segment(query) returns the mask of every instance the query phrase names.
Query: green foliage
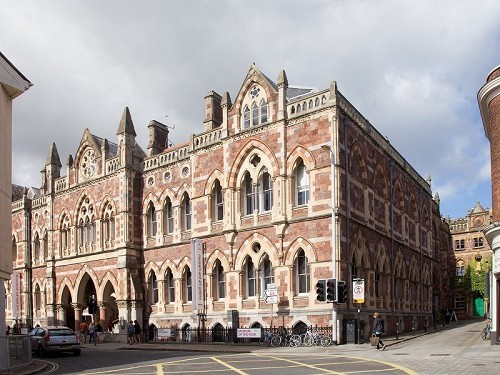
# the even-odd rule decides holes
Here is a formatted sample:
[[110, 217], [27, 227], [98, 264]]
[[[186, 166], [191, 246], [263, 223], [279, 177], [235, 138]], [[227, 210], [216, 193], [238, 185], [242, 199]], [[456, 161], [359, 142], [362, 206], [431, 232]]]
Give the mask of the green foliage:
[[478, 270], [478, 262], [474, 257], [468, 265], [464, 276], [459, 276], [453, 275], [451, 278], [451, 285], [452, 289], [462, 289], [468, 293], [472, 295], [480, 295], [484, 297], [486, 294], [486, 273], [490, 270], [491, 260], [488, 263], [484, 261], [480, 263], [480, 267]]

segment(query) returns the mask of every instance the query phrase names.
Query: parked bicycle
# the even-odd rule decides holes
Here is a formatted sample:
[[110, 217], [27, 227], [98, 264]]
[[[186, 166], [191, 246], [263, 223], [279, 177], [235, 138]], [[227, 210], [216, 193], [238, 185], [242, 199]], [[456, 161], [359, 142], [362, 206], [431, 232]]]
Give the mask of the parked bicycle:
[[265, 332], [261, 337], [259, 341], [260, 345], [263, 346], [269, 346], [276, 347], [280, 346], [282, 341], [282, 337], [278, 334], [270, 332]]
[[482, 331], [481, 333], [481, 337], [483, 340], [487, 340], [490, 339], [491, 333], [491, 319], [488, 319], [485, 326]]
[[325, 347], [330, 346], [332, 342], [332, 338], [327, 335], [319, 333], [315, 333], [308, 331], [305, 333], [300, 335], [296, 334], [297, 335], [292, 335], [289, 341], [289, 346], [294, 347], [303, 346], [310, 347], [314, 345], [320, 345]]

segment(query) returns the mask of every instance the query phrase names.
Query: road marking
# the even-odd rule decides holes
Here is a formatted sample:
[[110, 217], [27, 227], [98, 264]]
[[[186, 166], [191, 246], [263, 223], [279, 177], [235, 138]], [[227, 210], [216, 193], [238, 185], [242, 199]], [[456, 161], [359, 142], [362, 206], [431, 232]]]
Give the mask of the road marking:
[[221, 360], [216, 357], [209, 357], [216, 362], [217, 362], [222, 365], [234, 371], [239, 374], [244, 375], [248, 375], [248, 374], [242, 371], [237, 368], [232, 366], [225, 362]]
[[157, 372], [157, 375], [164, 375], [163, 369], [163, 365], [161, 363], [156, 365], [157, 370], [156, 374]]
[[[391, 367], [394, 369], [400, 370], [404, 372], [409, 375], [419, 375], [418, 373], [413, 370], [399, 365], [394, 363], [375, 359], [367, 359], [360, 357], [356, 357], [344, 355], [332, 355], [335, 357], [342, 357], [360, 360], [365, 360], [368, 362], [375, 362], [383, 364]], [[370, 371], [374, 371], [376, 370], [372, 370]]]
[[[273, 358], [277, 360], [284, 361], [298, 365], [300, 365], [300, 367], [305, 367], [331, 374], [343, 374], [345, 373], [336, 372], [331, 370], [325, 369], [312, 365], [311, 365], [304, 363], [283, 358], [275, 357], [267, 355], [264, 356], [267, 358]], [[254, 353], [250, 353], [256, 356], [261, 356], [259, 355]]]

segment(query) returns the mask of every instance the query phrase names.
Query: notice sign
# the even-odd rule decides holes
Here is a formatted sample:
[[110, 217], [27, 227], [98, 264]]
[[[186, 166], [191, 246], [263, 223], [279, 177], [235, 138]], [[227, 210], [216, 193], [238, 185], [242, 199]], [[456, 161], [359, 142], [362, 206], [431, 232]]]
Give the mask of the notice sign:
[[353, 279], [353, 303], [364, 303], [365, 299], [364, 294], [364, 279]]
[[21, 287], [20, 274], [18, 271], [14, 271], [11, 276], [12, 286], [12, 291], [11, 295], [12, 301], [12, 312], [13, 316], [17, 318], [20, 317], [21, 309]]
[[192, 310], [204, 310], [204, 269], [203, 246], [203, 241], [199, 239], [191, 239], [191, 252], [192, 286]]
[[259, 328], [250, 328], [246, 329], [238, 328], [237, 331], [237, 338], [260, 338], [261, 336], [261, 329]]

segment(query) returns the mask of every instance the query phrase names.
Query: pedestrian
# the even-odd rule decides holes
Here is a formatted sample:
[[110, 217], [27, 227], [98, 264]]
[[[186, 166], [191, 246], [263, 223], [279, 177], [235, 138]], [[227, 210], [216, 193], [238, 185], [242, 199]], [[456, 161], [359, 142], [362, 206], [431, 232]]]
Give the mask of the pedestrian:
[[110, 318], [109, 318], [107, 323], [108, 331], [112, 333], [114, 326], [113, 320]]
[[94, 325], [95, 324], [91, 323], [88, 330], [89, 334], [89, 343], [91, 344], [93, 341], [95, 344], [95, 330]]
[[140, 344], [141, 343], [140, 336], [141, 332], [141, 328], [137, 320], [134, 320], [134, 340], [136, 344]]
[[88, 328], [89, 328], [86, 322], [84, 321], [83, 320], [80, 324], [79, 329], [80, 329], [80, 333], [83, 337], [84, 341], [85, 344], [87, 341]]
[[373, 315], [374, 319], [373, 324], [373, 334], [377, 337], [379, 338], [376, 348], [378, 349], [376, 350], [385, 350], [387, 346], [383, 344], [382, 340], [380, 340], [380, 336], [384, 333], [385, 333], [384, 322], [383, 318], [381, 317], [380, 313], [376, 312]]
[[127, 327], [127, 340], [129, 345], [132, 345], [134, 342], [135, 329], [133, 321], [130, 321]]
[[97, 340], [98, 343], [102, 343], [102, 339], [103, 331], [102, 324], [101, 326], [100, 322], [97, 322], [95, 330], [96, 334]]

